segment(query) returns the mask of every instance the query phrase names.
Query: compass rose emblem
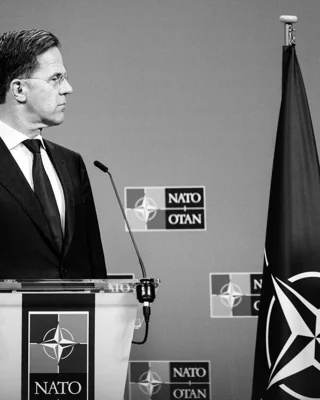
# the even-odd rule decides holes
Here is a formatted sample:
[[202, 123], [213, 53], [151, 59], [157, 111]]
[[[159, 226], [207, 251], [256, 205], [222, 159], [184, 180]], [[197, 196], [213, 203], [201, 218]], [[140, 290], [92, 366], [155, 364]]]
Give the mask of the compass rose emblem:
[[162, 383], [162, 381], [158, 374], [154, 372], [149, 369], [149, 370], [141, 375], [139, 381], [138, 385], [141, 391], [149, 396], [149, 400], [153, 397], [152, 396], [160, 391]]
[[[279, 383], [280, 388], [296, 399], [319, 400], [319, 385], [314, 379], [315, 374], [319, 374], [320, 370], [320, 306], [317, 293], [317, 289], [319, 284], [320, 272], [305, 272], [290, 278], [288, 283], [284, 282], [278, 278], [271, 276], [275, 294], [270, 303], [266, 327], [266, 352], [268, 363], [270, 370], [268, 389]], [[270, 342], [270, 337], [272, 330], [279, 327], [279, 320], [273, 319], [273, 312], [280, 307], [285, 321], [281, 321], [282, 326], [286, 326], [288, 334], [279, 349], [274, 347], [278, 344]], [[297, 386], [302, 380], [304, 382], [303, 389]], [[303, 390], [308, 390], [308, 393], [299, 393]], [[299, 374], [303, 374], [300, 380]], [[316, 390], [314, 385], [318, 385]]]
[[151, 220], [156, 216], [157, 212], [157, 206], [154, 200], [151, 198], [145, 195], [145, 196], [141, 198], [135, 203], [135, 207], [134, 210], [137, 217], [138, 218], [146, 223]]
[[58, 324], [56, 328], [50, 329], [45, 335], [42, 342], [40, 343], [43, 349], [47, 356], [51, 358], [56, 360], [59, 365], [61, 360], [65, 359], [70, 356], [77, 342], [75, 342], [73, 337], [71, 333], [67, 329], [63, 328]]
[[223, 304], [229, 308], [232, 309], [240, 304], [243, 294], [239, 286], [231, 282], [229, 282], [222, 287], [220, 293], [220, 299]]

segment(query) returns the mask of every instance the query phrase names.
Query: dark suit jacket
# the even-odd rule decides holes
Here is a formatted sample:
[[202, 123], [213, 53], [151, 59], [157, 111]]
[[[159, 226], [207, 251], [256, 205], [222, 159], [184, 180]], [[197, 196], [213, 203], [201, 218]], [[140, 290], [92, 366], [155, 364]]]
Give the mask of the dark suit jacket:
[[63, 254], [58, 254], [50, 238], [49, 229], [42, 211], [33, 191], [16, 162], [0, 137], [0, 279], [11, 279], [36, 278], [40, 279], [81, 278], [106, 278], [106, 270], [98, 223], [90, 183], [84, 163], [80, 155], [72, 151], [45, 140], [46, 150], [56, 170], [63, 188], [66, 206], [66, 219]]

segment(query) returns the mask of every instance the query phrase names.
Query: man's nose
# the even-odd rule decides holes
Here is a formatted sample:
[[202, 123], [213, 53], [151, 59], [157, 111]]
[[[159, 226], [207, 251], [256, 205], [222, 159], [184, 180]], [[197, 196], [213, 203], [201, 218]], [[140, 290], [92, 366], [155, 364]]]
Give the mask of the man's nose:
[[62, 83], [61, 84], [60, 89], [60, 93], [65, 94], [71, 94], [73, 91], [73, 89], [71, 85], [67, 79], [64, 79]]

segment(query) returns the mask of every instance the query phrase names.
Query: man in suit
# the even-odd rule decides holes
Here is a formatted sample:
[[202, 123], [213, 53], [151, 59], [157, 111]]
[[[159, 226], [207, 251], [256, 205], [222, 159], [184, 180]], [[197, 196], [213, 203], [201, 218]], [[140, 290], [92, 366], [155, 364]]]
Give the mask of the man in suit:
[[8, 32], [0, 36], [0, 279], [16, 279], [31, 278], [35, 279], [106, 278], [106, 270], [98, 223], [90, 183], [84, 163], [79, 154], [46, 140], [42, 136], [42, 129], [63, 123], [67, 97], [73, 90], [69, 83], [60, 51], [60, 41], [52, 34], [42, 30], [30, 29]]

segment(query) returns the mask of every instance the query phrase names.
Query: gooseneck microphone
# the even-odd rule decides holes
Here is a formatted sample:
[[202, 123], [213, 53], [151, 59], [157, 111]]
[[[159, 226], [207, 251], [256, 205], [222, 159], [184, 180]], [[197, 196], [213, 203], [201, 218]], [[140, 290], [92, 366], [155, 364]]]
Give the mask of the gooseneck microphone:
[[146, 273], [143, 261], [141, 257], [137, 246], [133, 235], [129, 224], [120, 198], [114, 181], [112, 176], [108, 169], [105, 165], [98, 161], [94, 161], [94, 165], [102, 171], [108, 174], [110, 178], [114, 191], [116, 195], [117, 199], [119, 205], [123, 216], [134, 247], [137, 255], [142, 272], [142, 275], [144, 279], [146, 277]]
[[146, 342], [148, 333], [148, 325], [150, 318], [151, 312], [150, 303], [154, 302], [155, 296], [155, 289], [158, 285], [153, 278], [147, 278], [146, 273], [145, 267], [142, 259], [128, 221], [119, 195], [113, 178], [107, 166], [96, 160], [93, 164], [102, 171], [108, 174], [119, 205], [124, 219], [132, 242], [141, 268], [142, 274], [142, 279], [138, 280], [140, 281], [136, 286], [136, 290], [137, 300], [141, 303], [143, 303], [143, 313], [146, 325], [146, 331], [144, 340], [141, 342], [137, 342], [133, 341], [133, 343], [138, 344], [142, 344]]

